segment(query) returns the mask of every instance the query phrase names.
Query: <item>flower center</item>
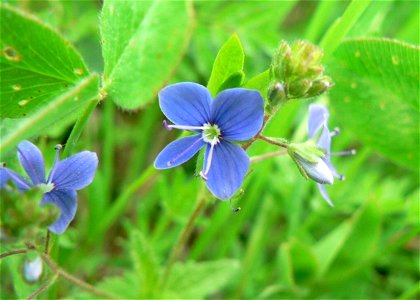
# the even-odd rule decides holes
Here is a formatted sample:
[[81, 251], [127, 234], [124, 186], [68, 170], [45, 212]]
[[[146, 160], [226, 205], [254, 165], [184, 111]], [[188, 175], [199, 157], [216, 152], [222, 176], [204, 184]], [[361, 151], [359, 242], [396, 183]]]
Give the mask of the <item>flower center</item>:
[[55, 186], [54, 185], [53, 183], [39, 183], [41, 184], [37, 184], [36, 187], [44, 194], [49, 192], [53, 190]]
[[217, 124], [212, 124], [214, 125], [207, 123], [203, 125], [203, 130], [202, 135], [204, 142], [210, 143], [213, 144], [217, 144], [221, 135], [221, 131]]

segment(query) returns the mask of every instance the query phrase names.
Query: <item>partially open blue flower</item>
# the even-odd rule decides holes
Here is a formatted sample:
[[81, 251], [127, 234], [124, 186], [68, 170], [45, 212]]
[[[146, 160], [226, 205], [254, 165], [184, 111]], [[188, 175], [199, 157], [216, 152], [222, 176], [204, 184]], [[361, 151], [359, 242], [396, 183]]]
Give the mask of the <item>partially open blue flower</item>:
[[77, 191], [85, 187], [91, 183], [94, 177], [98, 163], [98, 159], [96, 153], [88, 151], [84, 151], [60, 161], [59, 157], [60, 145], [56, 147], [56, 158], [47, 179], [46, 179], [44, 162], [41, 151], [35, 145], [28, 141], [22, 141], [18, 146], [18, 158], [23, 168], [31, 180], [28, 180], [12, 170], [0, 165], [0, 187], [3, 187], [8, 180], [12, 180], [20, 191], [25, 191], [35, 187], [39, 188], [43, 193], [43, 197], [41, 201], [41, 206], [51, 204], [57, 207], [60, 212], [60, 216], [48, 229], [57, 234], [63, 233], [73, 219], [77, 209]]
[[[311, 104], [309, 107], [308, 132], [310, 138], [318, 135], [317, 146], [325, 151], [325, 155], [322, 159], [332, 176], [340, 180], [344, 180], [344, 176], [338, 173], [334, 167], [331, 162], [331, 138], [339, 133], [338, 129], [331, 131], [329, 130], [328, 125], [329, 113], [326, 107], [320, 104]], [[317, 185], [323, 198], [332, 206], [334, 206], [327, 192], [323, 183], [317, 183]], [[338, 152], [332, 154], [341, 155], [351, 155], [355, 154], [355, 150], [349, 150], [351, 151]]]
[[207, 187], [218, 199], [225, 200], [231, 198], [241, 185], [243, 181], [249, 166], [249, 158], [245, 151], [233, 142], [245, 141], [255, 136], [263, 126], [264, 105], [262, 97], [258, 91], [239, 88], [228, 89], [223, 91], [213, 100], [209, 90], [203, 86], [195, 83], [185, 82], [171, 85], [161, 90], [159, 94], [159, 102], [161, 110], [174, 125], [168, 125], [164, 122], [166, 128], [170, 130], [174, 128], [192, 131], [194, 135], [178, 139], [165, 147], [156, 158], [154, 166], [158, 169], [165, 169], [177, 166], [187, 161], [195, 155], [202, 147], [206, 147], [203, 169], [200, 174], [206, 181]]

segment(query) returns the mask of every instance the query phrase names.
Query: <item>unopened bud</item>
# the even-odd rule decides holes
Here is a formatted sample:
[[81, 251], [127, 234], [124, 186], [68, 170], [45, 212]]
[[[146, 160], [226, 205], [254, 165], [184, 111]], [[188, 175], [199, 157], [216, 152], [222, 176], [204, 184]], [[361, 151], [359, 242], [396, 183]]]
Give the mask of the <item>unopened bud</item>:
[[330, 78], [326, 76], [321, 79], [313, 81], [312, 84], [311, 88], [307, 91], [307, 97], [312, 97], [320, 95], [325, 92], [332, 86], [332, 82]]
[[268, 100], [271, 107], [275, 107], [286, 100], [286, 95], [285, 90], [283, 84], [279, 82], [275, 82], [269, 87], [268, 92]]
[[295, 162], [300, 165], [298, 167], [302, 168], [308, 177], [319, 183], [324, 184], [333, 184], [334, 180], [333, 174], [325, 162], [320, 158], [319, 158], [317, 162], [313, 163], [308, 161], [304, 159], [298, 155], [295, 155]]
[[287, 93], [287, 97], [291, 99], [296, 98], [300, 98], [305, 96], [307, 92], [311, 87], [313, 83], [309, 80], [305, 79], [301, 80], [297, 80], [292, 82], [288, 85]]
[[38, 281], [42, 274], [43, 270], [43, 266], [42, 261], [39, 255], [34, 258], [34, 259], [30, 260], [29, 258], [25, 258], [23, 272], [25, 280], [31, 283]]

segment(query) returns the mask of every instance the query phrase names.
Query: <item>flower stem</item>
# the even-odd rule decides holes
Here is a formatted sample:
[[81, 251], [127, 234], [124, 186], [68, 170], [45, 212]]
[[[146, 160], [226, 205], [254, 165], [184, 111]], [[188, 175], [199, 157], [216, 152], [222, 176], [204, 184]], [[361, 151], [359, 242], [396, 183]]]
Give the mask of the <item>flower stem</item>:
[[257, 156], [254, 156], [250, 158], [251, 163], [254, 163], [259, 162], [266, 159], [286, 154], [288, 152], [285, 150], [280, 150], [273, 152]]
[[64, 146], [63, 156], [64, 158], [70, 156], [79, 138], [89, 119], [92, 113], [96, 107], [99, 102], [98, 103], [98, 98], [94, 98], [89, 102], [81, 116], [79, 117], [71, 131], [69, 138], [67, 140], [65, 148]]
[[52, 278], [51, 278], [39, 287], [35, 292], [30, 295], [27, 299], [28, 300], [36, 299], [36, 297], [45, 291], [52, 285], [53, 285], [55, 281], [56, 281], [59, 276], [58, 274], [54, 274]]
[[263, 124], [260, 130], [255, 137], [254, 137], [249, 141], [246, 143], [242, 145], [242, 147], [245, 151], [256, 141], [258, 137], [262, 132], [265, 128], [268, 122], [271, 118], [274, 115], [272, 114], [266, 114], [265, 116], [264, 114]]
[[47, 229], [46, 239], [45, 242], [45, 247], [44, 252], [47, 256], [49, 253], [49, 248], [50, 250], [49, 246], [50, 238], [51, 235], [49, 230]]
[[205, 207], [209, 195], [205, 193], [204, 189], [204, 185], [201, 185], [200, 191], [194, 209], [191, 214], [186, 224], [182, 230], [178, 239], [174, 247], [173, 247], [168, 260], [162, 277], [160, 283], [160, 288], [164, 289], [174, 264], [175, 263], [189, 238], [194, 227], [196, 221]]
[[258, 135], [257, 138], [258, 139], [262, 140], [271, 144], [282, 147], [287, 149], [288, 147], [288, 143], [284, 140], [274, 139], [266, 137], [262, 135]]
[[41, 257], [42, 259], [57, 276], [60, 276], [70, 282], [91, 293], [100, 297], [111, 299], [117, 299], [118, 297], [116, 296], [100, 290], [89, 284], [68, 273], [57, 265], [49, 256], [43, 253], [42, 252]]
[[19, 254], [23, 254], [27, 252], [27, 249], [21, 249], [17, 250], [14, 250], [0, 254], [0, 259], [2, 259], [6, 257]]

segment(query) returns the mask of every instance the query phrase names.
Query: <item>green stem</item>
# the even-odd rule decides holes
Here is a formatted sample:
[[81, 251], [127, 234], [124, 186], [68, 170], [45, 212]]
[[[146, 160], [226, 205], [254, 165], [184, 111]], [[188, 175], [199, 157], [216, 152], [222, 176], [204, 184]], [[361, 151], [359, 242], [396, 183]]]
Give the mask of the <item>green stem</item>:
[[143, 173], [126, 188], [125, 188], [123, 193], [119, 195], [119, 196], [114, 202], [104, 218], [97, 229], [95, 234], [99, 234], [105, 231], [114, 223], [117, 218], [121, 216], [129, 202], [132, 195], [137, 191], [147, 182], [155, 175], [158, 174], [156, 169], [151, 164]]
[[205, 193], [204, 189], [204, 185], [201, 185], [201, 187], [197, 201], [193, 210], [186, 224], [182, 230], [178, 239], [174, 247], [173, 247], [166, 265], [163, 275], [161, 279], [160, 284], [161, 289], [164, 289], [165, 287], [173, 266], [180, 254], [189, 238], [194, 227], [196, 221], [205, 207], [208, 197], [208, 193]]
[[104, 202], [108, 204], [111, 196], [112, 181], [113, 169], [113, 160], [115, 139], [114, 124], [114, 106], [113, 102], [109, 99], [104, 102], [104, 106], [101, 123], [101, 129], [104, 143], [103, 143], [101, 160], [102, 160], [101, 164], [103, 168], [104, 182], [105, 182], [103, 188], [106, 190], [104, 194], [107, 198]]
[[278, 138], [275, 139], [263, 136], [264, 135], [258, 135], [257, 138], [258, 139], [262, 140], [266, 142], [283, 148], [288, 148], [288, 144], [286, 140], [282, 139], [278, 139]]
[[277, 151], [261, 155], [250, 157], [250, 159], [251, 163], [255, 163], [258, 162], [274, 157], [282, 155], [287, 154], [287, 150], [279, 150]]
[[0, 259], [2, 259], [9, 256], [21, 254], [27, 253], [27, 249], [21, 249], [17, 250], [14, 250], [10, 251], [0, 254]]
[[371, 0], [353, 0], [349, 5], [342, 16], [335, 21], [335, 22], [329, 29], [322, 39], [320, 43], [320, 47], [324, 49], [324, 54], [326, 58], [330, 56], [340, 44], [342, 40], [348, 33], [371, 2]]
[[52, 278], [48, 280], [37, 289], [34, 293], [30, 295], [27, 299], [28, 300], [36, 299], [36, 297], [45, 291], [51, 286], [52, 286], [59, 276], [58, 274], [54, 274]]
[[64, 148], [63, 155], [64, 158], [70, 156], [77, 142], [91, 115], [98, 103], [98, 99], [96, 98], [91, 100], [80, 117], [79, 117], [74, 126], [72, 130]]

